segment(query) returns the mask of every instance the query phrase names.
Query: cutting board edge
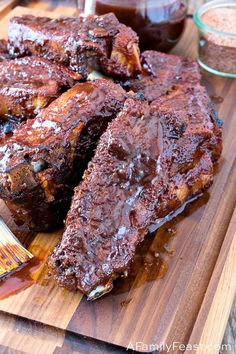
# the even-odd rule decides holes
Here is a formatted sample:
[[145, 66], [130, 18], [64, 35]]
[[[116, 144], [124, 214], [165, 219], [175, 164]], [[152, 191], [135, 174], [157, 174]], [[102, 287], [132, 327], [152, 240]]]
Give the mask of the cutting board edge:
[[[17, 6], [12, 12], [16, 10], [17, 12], [17, 9], [21, 9], [22, 12], [23, 10], [28, 13], [32, 13], [32, 12], [36, 14], [36, 13], [40, 14], [40, 13], [50, 16], [51, 12], [45, 10], [39, 11], [41, 10], [34, 10], [30, 9], [30, 11], [25, 11], [25, 8], [20, 6]], [[60, 329], [64, 331], [73, 333], [79, 336], [81, 336], [79, 335], [86, 336], [88, 338], [94, 339], [92, 338], [94, 337], [90, 337], [80, 333], [75, 332], [70, 329], [71, 330], [66, 330], [62, 328], [60, 328]], [[97, 339], [95, 340], [103, 343], [114, 344], [110, 342], [105, 342], [101, 340]], [[45, 324], [45, 323], [46, 322], [35, 321], [42, 324]], [[212, 277], [211, 275], [211, 277], [208, 286], [208, 288], [211, 281]], [[120, 346], [120, 344], [113, 343], [116, 345]], [[217, 259], [217, 260], [217, 262], [220, 255], [220, 253]], [[29, 320], [33, 321], [35, 320], [33, 320], [29, 318]], [[51, 326], [51, 324], [46, 324], [47, 325]], [[55, 328], [59, 328], [60, 327], [53, 327]], [[11, 313], [9, 312], [9, 314], [13, 314]], [[10, 19], [11, 16], [9, 16]], [[15, 315], [17, 315], [16, 313]], [[27, 318], [26, 316], [25, 318]], [[8, 15], [7, 16], [8, 18]], [[5, 18], [4, 19], [5, 21]]]

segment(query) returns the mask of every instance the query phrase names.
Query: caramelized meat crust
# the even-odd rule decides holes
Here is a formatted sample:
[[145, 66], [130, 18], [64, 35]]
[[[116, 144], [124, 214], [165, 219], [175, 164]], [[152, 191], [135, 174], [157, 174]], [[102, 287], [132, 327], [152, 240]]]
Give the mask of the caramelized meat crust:
[[59, 64], [50, 61], [46, 59], [32, 56], [13, 60], [0, 62], [0, 120], [7, 120], [9, 116], [19, 117], [25, 119], [34, 117], [44, 108], [55, 99], [64, 91], [72, 86], [81, 79], [80, 75]]
[[150, 106], [147, 102], [130, 98], [126, 102], [123, 110], [116, 119], [111, 122], [100, 140], [94, 157], [90, 163], [83, 180], [75, 190], [70, 211], [66, 221], [66, 229], [61, 242], [50, 257], [49, 264], [59, 285], [72, 289], [79, 289], [87, 295], [89, 299], [94, 299], [111, 290], [115, 278], [128, 271], [138, 245], [149, 231], [163, 218], [181, 206], [192, 196], [197, 195], [212, 183], [213, 175], [213, 163], [221, 154], [221, 130], [215, 119], [215, 113], [205, 89], [199, 85], [193, 88], [179, 87], [156, 100]]
[[51, 230], [61, 223], [69, 207], [73, 189], [78, 183], [86, 166], [86, 162], [92, 153], [98, 139], [105, 130], [109, 121], [113, 119], [123, 107], [125, 97], [125, 93], [121, 87], [109, 81], [101, 79], [93, 82], [79, 83], [56, 99], [35, 118], [27, 121], [16, 128], [12, 137], [4, 144], [0, 144], [0, 197], [4, 200], [11, 211], [15, 220], [19, 224], [25, 223], [30, 229], [37, 231]]
[[57, 19], [53, 19], [38, 17], [27, 15], [20, 17], [15, 17], [10, 21], [8, 34], [10, 53], [13, 57], [34, 54], [60, 63], [79, 73], [85, 78], [91, 70], [100, 68], [107, 75], [122, 77], [134, 77], [141, 69], [139, 58], [138, 38], [135, 32], [130, 28], [120, 23], [113, 13], [101, 16], [93, 16]]
[[162, 53], [155, 51], [146, 51], [142, 53], [141, 58], [142, 71], [136, 78], [127, 80], [121, 83], [126, 90], [130, 90], [141, 93], [145, 99], [150, 102], [165, 94], [175, 86], [178, 85], [191, 86], [200, 82], [200, 74], [197, 62], [191, 59], [169, 54]]

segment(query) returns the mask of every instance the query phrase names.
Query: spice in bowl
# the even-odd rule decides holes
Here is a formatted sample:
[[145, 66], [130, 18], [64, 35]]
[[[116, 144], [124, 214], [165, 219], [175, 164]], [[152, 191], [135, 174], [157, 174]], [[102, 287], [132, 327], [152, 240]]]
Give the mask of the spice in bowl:
[[202, 6], [194, 15], [194, 20], [198, 27], [199, 31], [198, 61], [203, 68], [213, 73], [220, 75], [231, 77], [236, 77], [236, 1], [218, 1], [212, 1]]

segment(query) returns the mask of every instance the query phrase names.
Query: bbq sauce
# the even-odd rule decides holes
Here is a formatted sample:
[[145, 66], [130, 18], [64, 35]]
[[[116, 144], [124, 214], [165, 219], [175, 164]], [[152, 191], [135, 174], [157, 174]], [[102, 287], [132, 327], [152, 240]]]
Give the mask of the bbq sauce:
[[[129, 271], [127, 275], [117, 279], [115, 282], [116, 283], [111, 293], [104, 296], [112, 296], [116, 297], [118, 295], [123, 294], [127, 295], [132, 288], [137, 288], [142, 287], [145, 283], [154, 282], [165, 277], [171, 267], [171, 259], [177, 257], [181, 260], [183, 259], [180, 255], [176, 239], [180, 233], [178, 224], [186, 218], [193, 214], [201, 212], [201, 208], [205, 206], [209, 199], [209, 192], [203, 192], [205, 193], [195, 200], [193, 197], [191, 204], [186, 203], [184, 208], [180, 214], [176, 213], [172, 219], [166, 218], [167, 222], [160, 227], [156, 231], [150, 232], [139, 246], [136, 252], [135, 258], [131, 264]], [[132, 299], [127, 302], [122, 300], [120, 304], [121, 307], [127, 307]]]
[[28, 288], [33, 285], [36, 281], [41, 271], [41, 267], [43, 262], [37, 258], [34, 258], [28, 262], [17, 269], [11, 273], [5, 278], [0, 281], [0, 300], [5, 299], [22, 291]]
[[185, 20], [187, 12], [187, 0], [148, 0], [144, 1], [134, 0], [97, 0], [95, 4], [95, 12], [99, 15], [111, 12], [115, 13], [119, 21], [133, 28], [139, 36], [140, 40], [140, 47], [142, 51], [150, 49], [166, 52], [175, 46], [179, 40], [185, 26]]

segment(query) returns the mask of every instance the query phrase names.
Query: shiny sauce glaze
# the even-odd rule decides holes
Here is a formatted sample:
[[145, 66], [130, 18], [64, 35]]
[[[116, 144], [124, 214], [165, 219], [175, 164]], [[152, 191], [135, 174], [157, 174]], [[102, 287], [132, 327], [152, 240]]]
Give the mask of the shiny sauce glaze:
[[[108, 80], [100, 79], [92, 82], [78, 83], [55, 100], [34, 119], [29, 119], [14, 131], [13, 135], [4, 144], [0, 144], [0, 190], [1, 198], [4, 199], [17, 224], [25, 224], [32, 230], [42, 231], [54, 229], [61, 224], [69, 208], [70, 198], [73, 192], [73, 188], [78, 184], [95, 147], [98, 138], [105, 130], [109, 121], [123, 108], [125, 93], [121, 87]], [[32, 195], [34, 202], [32, 205]]]
[[33, 258], [33, 259], [26, 263], [21, 266], [7, 276], [7, 277], [0, 280], [0, 300], [5, 299], [22, 291], [28, 288], [33, 285], [36, 281], [41, 271], [41, 267], [43, 263], [43, 261], [37, 258]]
[[[75, 191], [71, 209], [66, 222], [66, 230], [63, 236], [63, 240], [50, 258], [50, 264], [59, 284], [69, 286], [73, 288], [77, 287], [89, 295], [89, 299], [99, 296], [112, 289], [112, 281], [129, 270], [129, 264], [133, 259], [136, 247], [141, 243], [152, 225], [152, 231], [159, 227], [156, 223], [181, 206], [190, 197], [202, 189], [211, 181], [212, 173], [212, 162], [209, 156], [202, 156], [201, 148], [202, 135], [195, 135], [196, 130], [209, 132], [210, 137], [214, 128], [209, 114], [208, 101], [203, 92], [199, 89], [197, 100], [191, 91], [175, 91], [155, 102], [150, 106], [144, 101], [128, 99], [122, 112], [111, 124], [101, 139], [95, 155], [84, 176], [84, 180]], [[212, 149], [216, 146], [211, 147], [211, 141], [207, 141], [207, 148]], [[195, 186], [195, 180], [200, 184]], [[200, 102], [202, 107], [199, 112]], [[175, 101], [173, 106], [173, 96]], [[202, 174], [205, 178], [201, 179]]]
[[115, 13], [119, 21], [131, 27], [136, 31], [140, 39], [140, 46], [141, 50], [152, 49], [163, 51], [165, 52], [170, 50], [178, 41], [184, 29], [187, 10], [187, 2], [183, 0], [163, 0], [159, 1], [151, 0], [147, 1], [131, 0], [122, 1], [116, 0], [96, 0], [95, 11], [99, 15], [111, 12]]
[[[165, 217], [166, 223], [158, 228], [158, 230], [149, 234], [138, 248], [134, 259], [130, 266], [130, 270], [128, 276], [124, 276], [116, 281], [116, 286], [110, 294], [114, 296], [123, 293], [128, 293], [131, 287], [138, 287], [147, 282], [152, 282], [163, 278], [166, 274], [169, 268], [169, 257], [173, 256], [175, 252], [172, 245], [172, 242], [176, 235], [178, 222], [185, 217], [186, 211], [182, 212], [190, 202], [192, 202], [197, 198], [193, 198], [182, 207], [174, 213], [171, 213]], [[0, 300], [6, 299], [23, 291], [36, 283], [42, 286], [49, 285], [50, 274], [45, 264], [45, 259], [42, 259], [37, 256], [11, 273], [0, 281]], [[209, 196], [207, 192], [197, 200], [197, 202], [191, 203], [191, 207], [188, 208], [187, 215], [207, 203]], [[131, 298], [120, 302], [120, 307], [127, 307], [133, 299]], [[39, 247], [34, 246], [34, 251], [37, 254], [46, 252]], [[134, 280], [138, 277], [138, 281]]]
[[[60, 135], [62, 139], [66, 136], [66, 132], [73, 130], [75, 126], [81, 124], [81, 129], [89, 118], [84, 115], [81, 119], [78, 115], [78, 106], [81, 110], [88, 102], [88, 97], [90, 100], [90, 110], [94, 110], [103, 102], [105, 95], [104, 90], [90, 83], [83, 83], [76, 85], [55, 101], [47, 109], [47, 110], [38, 115], [34, 120], [29, 120], [23, 125], [21, 130], [17, 130], [8, 145], [0, 144], [0, 170], [4, 170], [5, 168], [9, 168], [9, 164], [14, 166], [15, 160], [19, 158], [19, 154], [23, 155], [32, 153], [36, 147], [38, 152], [45, 147], [46, 143], [51, 144], [54, 140], [56, 135], [58, 140]], [[7, 123], [0, 122], [5, 128]]]

